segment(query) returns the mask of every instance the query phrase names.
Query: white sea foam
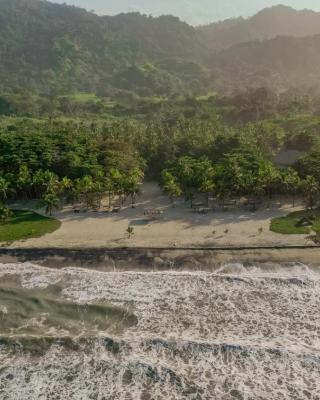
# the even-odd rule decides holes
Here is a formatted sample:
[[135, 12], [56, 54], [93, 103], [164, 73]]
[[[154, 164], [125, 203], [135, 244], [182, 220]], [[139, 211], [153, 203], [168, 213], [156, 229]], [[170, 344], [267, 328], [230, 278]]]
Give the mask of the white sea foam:
[[[67, 346], [59, 341], [34, 354], [21, 346], [19, 351], [5, 343], [0, 347], [0, 398], [11, 400], [60, 399], [90, 400], [117, 399], [175, 399], [220, 400], [242, 399], [246, 400], [267, 399], [287, 400], [320, 399], [320, 276], [319, 271], [300, 264], [252, 266], [238, 264], [224, 265], [214, 273], [200, 272], [118, 272], [106, 273], [76, 268], [48, 269], [28, 264], [0, 265], [0, 272], [3, 282], [8, 274], [17, 276], [25, 289], [44, 289], [54, 284], [61, 287], [60, 298], [77, 303], [105, 303], [127, 307], [137, 316], [137, 322], [115, 336], [107, 331], [100, 331], [96, 337], [79, 342], [79, 348]], [[50, 337], [52, 327], [46, 332]]]

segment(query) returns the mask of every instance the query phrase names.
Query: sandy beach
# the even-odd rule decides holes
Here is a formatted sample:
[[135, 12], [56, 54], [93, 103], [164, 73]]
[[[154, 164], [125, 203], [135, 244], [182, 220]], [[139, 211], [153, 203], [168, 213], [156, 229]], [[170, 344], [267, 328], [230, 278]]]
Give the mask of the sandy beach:
[[[268, 208], [262, 208], [255, 212], [246, 211], [238, 208], [225, 211], [212, 211], [207, 214], [200, 214], [192, 210], [189, 203], [178, 202], [174, 209], [168, 198], [162, 195], [156, 183], [146, 183], [143, 187], [143, 194], [137, 201], [134, 209], [128, 204], [118, 213], [88, 211], [87, 213], [74, 214], [72, 207], [67, 207], [54, 213], [54, 217], [62, 221], [61, 228], [55, 232], [39, 238], [15, 242], [9, 247], [18, 248], [61, 248], [140, 247], [208, 247], [287, 246], [313, 245], [306, 235], [284, 235], [271, 232], [269, 228], [271, 218], [284, 215], [301, 208], [293, 208], [290, 202], [281, 205], [275, 202]], [[163, 214], [156, 220], [150, 220], [144, 215], [144, 211], [150, 208], [163, 209]], [[130, 239], [126, 231], [129, 225], [134, 228], [134, 233]]]

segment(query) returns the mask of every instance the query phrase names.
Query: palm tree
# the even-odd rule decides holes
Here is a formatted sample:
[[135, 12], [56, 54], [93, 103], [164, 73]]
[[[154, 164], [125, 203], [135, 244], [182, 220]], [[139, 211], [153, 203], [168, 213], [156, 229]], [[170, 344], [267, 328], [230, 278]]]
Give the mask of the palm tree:
[[128, 176], [124, 177], [123, 182], [122, 180], [123, 187], [123, 191], [126, 195], [131, 197], [131, 201], [132, 209], [134, 206], [135, 199], [141, 192], [141, 184], [143, 176], [143, 172], [137, 168], [135, 168], [130, 172]]
[[54, 209], [58, 209], [60, 204], [60, 200], [59, 199], [56, 195], [55, 193], [49, 192], [44, 195], [40, 201], [41, 206], [44, 206], [45, 208], [45, 212], [51, 216]]
[[73, 184], [72, 180], [67, 177], [63, 177], [60, 183], [61, 185], [62, 190], [64, 191], [68, 191], [72, 189], [73, 188]]
[[303, 183], [303, 186], [305, 197], [306, 206], [312, 210], [316, 204], [320, 193], [320, 187], [318, 182], [314, 176], [307, 176], [307, 177]]
[[0, 178], [0, 201], [2, 202], [6, 202], [10, 189], [10, 184], [5, 178], [1, 177]]
[[129, 240], [133, 234], [134, 236], [134, 228], [132, 226], [128, 226], [127, 230], [126, 231], [128, 235]]
[[110, 177], [108, 176], [106, 177], [105, 178], [104, 185], [105, 189], [108, 194], [109, 204], [109, 209], [111, 208], [112, 198], [114, 194], [115, 187], [114, 183]]
[[5, 204], [1, 203], [0, 203], [0, 224], [4, 224], [9, 221], [8, 220], [11, 215], [11, 211]]
[[199, 188], [201, 192], [205, 194], [206, 196], [206, 201], [208, 207], [209, 205], [209, 199], [210, 193], [213, 193], [215, 186], [214, 180], [204, 179], [202, 183], [200, 188]]
[[61, 183], [60, 185], [59, 179], [57, 175], [50, 171], [45, 171], [44, 176], [46, 183], [45, 188], [46, 186], [46, 191], [52, 193], [60, 193], [62, 188]]
[[207, 207], [209, 204], [209, 197], [211, 192], [212, 194], [215, 188], [215, 184], [216, 172], [211, 162], [207, 159], [203, 159], [198, 162], [196, 170], [197, 176], [197, 186], [198, 190], [206, 195], [206, 197]]
[[60, 191], [62, 196], [68, 203], [69, 201], [73, 204], [75, 199], [74, 192], [74, 186], [73, 182], [70, 178], [66, 177], [63, 177], [60, 182], [59, 193]]
[[272, 190], [274, 187], [279, 177], [280, 177], [279, 172], [273, 165], [271, 162], [262, 162], [259, 169], [257, 185], [264, 189], [265, 193], [270, 201], [272, 194]]
[[97, 205], [100, 209], [102, 199], [104, 194], [106, 190], [106, 183], [104, 177], [98, 177], [95, 181], [91, 175], [87, 175], [79, 179], [74, 182], [74, 186], [73, 191], [78, 199], [85, 203], [85, 206], [87, 210], [92, 207], [96, 208]]
[[35, 174], [32, 180], [32, 184], [34, 187], [35, 192], [36, 196], [40, 197], [45, 193], [58, 193], [62, 191], [62, 185], [60, 184], [58, 176], [56, 175], [52, 172], [48, 170], [44, 171], [42, 170], [38, 170]]
[[298, 172], [291, 168], [289, 168], [283, 173], [282, 178], [282, 183], [284, 187], [286, 194], [288, 194], [292, 196], [292, 206], [295, 207], [295, 198], [301, 187], [301, 180], [299, 176]]
[[94, 184], [92, 176], [87, 175], [75, 181], [75, 185], [74, 189], [77, 196], [78, 197], [83, 201], [84, 200], [87, 209], [89, 208], [92, 201], [92, 195]]
[[119, 169], [112, 167], [107, 173], [104, 184], [105, 188], [108, 193], [109, 197], [109, 209], [111, 206], [112, 200], [115, 195], [120, 195], [118, 196], [122, 197], [123, 193], [124, 182], [126, 178], [119, 170]]
[[163, 192], [167, 195], [168, 195], [171, 201], [173, 207], [175, 206], [174, 201], [174, 199], [182, 195], [182, 190], [178, 183], [176, 178], [170, 171], [166, 170], [164, 172], [163, 170], [161, 185]]
[[23, 194], [26, 198], [30, 198], [31, 196], [31, 187], [33, 182], [30, 170], [28, 168], [26, 165], [21, 165], [19, 171], [17, 178], [17, 187]]

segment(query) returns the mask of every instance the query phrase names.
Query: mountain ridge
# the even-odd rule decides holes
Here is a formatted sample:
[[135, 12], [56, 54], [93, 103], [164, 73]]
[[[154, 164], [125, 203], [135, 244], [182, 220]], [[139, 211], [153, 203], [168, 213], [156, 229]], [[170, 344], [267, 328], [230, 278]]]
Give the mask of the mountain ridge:
[[260, 41], [274, 38], [278, 36], [293, 36], [297, 37], [312, 36], [320, 33], [320, 12], [309, 10], [298, 11], [291, 7], [280, 5], [271, 7], [262, 10], [253, 16], [247, 19], [241, 18], [223, 21], [198, 28], [203, 34], [206, 45], [210, 48], [215, 50], [219, 50], [230, 47], [236, 44], [253, 41], [260, 40]]
[[[61, 3], [65, 2], [89, 9], [95, 9], [101, 15], [113, 15], [121, 13], [134, 12], [156, 16], [170, 14], [174, 15], [194, 26], [202, 25], [211, 23], [215, 21], [221, 21], [230, 18], [234, 18], [240, 15], [247, 18], [255, 14], [260, 10], [271, 6], [275, 6], [279, 4], [279, 0], [251, 0], [245, 4], [243, 0], [231, 0], [227, 1], [219, 0], [211, 1], [213, 0], [164, 0], [160, 1], [144, 0], [89, 0], [52, 0]], [[299, 9], [307, 8], [320, 10], [320, 7], [316, 0], [283, 0], [286, 4], [292, 3]]]
[[[248, 87], [264, 85], [284, 89], [298, 85], [319, 86], [320, 74], [318, 70], [320, 49], [320, 14], [308, 10], [300, 11], [281, 6], [266, 9], [248, 19], [227, 20], [210, 27], [195, 28], [173, 16], [152, 17], [136, 13], [122, 14], [115, 16], [100, 16], [77, 7], [55, 4], [41, 0], [2, 0], [0, 6], [0, 91], [5, 92], [29, 91], [49, 95], [53, 93], [88, 92], [111, 96], [120, 94], [124, 96], [161, 96], [201, 94], [216, 90], [229, 91], [242, 86]], [[212, 35], [214, 31], [214, 43], [208, 43], [208, 35]], [[291, 22], [283, 27], [283, 21]]]

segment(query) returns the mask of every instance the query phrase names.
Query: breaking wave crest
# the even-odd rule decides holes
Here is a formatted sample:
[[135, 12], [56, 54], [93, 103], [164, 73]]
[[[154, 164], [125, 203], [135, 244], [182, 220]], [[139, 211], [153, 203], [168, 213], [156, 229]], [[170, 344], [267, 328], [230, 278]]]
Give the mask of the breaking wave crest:
[[301, 264], [250, 266], [239, 264], [224, 265], [214, 272], [121, 272], [105, 273], [74, 268], [60, 270], [48, 269], [29, 264], [8, 264], [0, 266], [0, 397], [9, 400], [115, 399], [124, 400], [173, 399], [221, 400], [294, 399], [320, 399], [320, 271]]

